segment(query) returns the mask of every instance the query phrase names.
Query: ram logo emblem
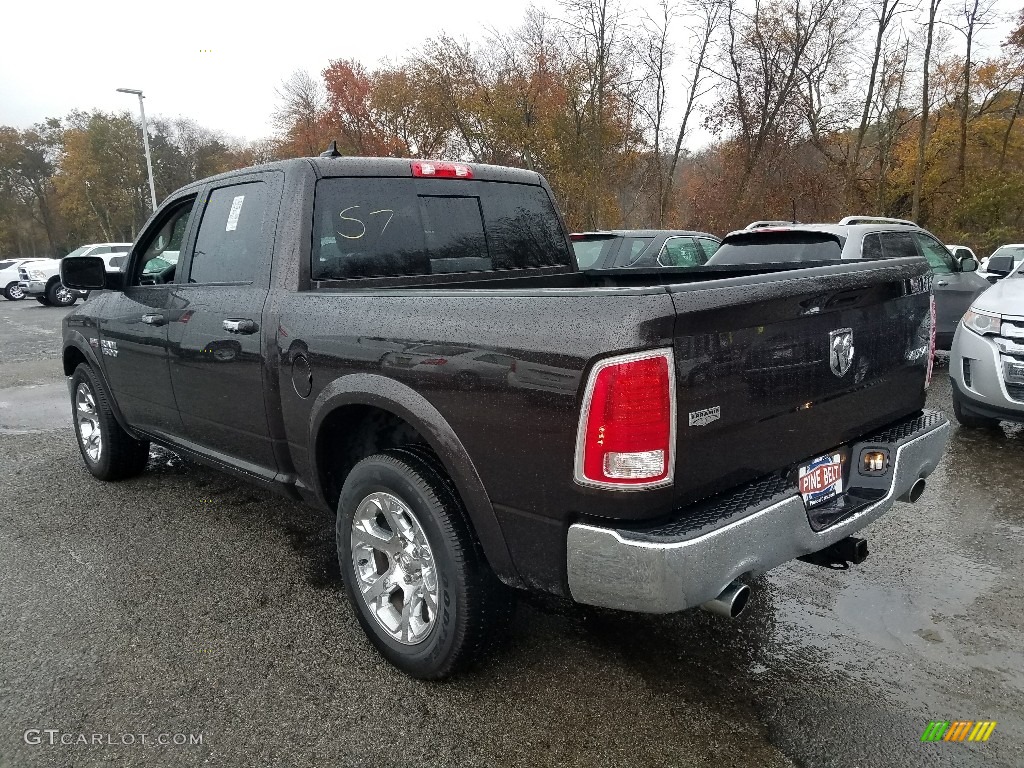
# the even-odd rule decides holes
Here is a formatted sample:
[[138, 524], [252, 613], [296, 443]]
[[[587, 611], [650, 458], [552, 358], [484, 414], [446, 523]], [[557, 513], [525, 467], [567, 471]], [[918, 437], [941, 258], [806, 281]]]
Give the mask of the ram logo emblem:
[[854, 358], [855, 350], [853, 343], [853, 328], [844, 328], [832, 331], [829, 335], [829, 353], [830, 367], [835, 376], [842, 378], [851, 367]]

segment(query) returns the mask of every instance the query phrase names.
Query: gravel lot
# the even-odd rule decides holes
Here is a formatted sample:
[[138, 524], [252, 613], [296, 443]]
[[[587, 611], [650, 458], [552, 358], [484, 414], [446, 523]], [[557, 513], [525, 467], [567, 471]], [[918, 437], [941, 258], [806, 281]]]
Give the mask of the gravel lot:
[[[117, 484], [100, 484], [87, 474], [75, 444], [59, 357], [59, 309], [0, 301], [0, 754], [0, 766], [182, 765], [367, 766], [904, 766], [908, 765], [1017, 766], [1024, 764], [1024, 503], [1024, 430], [954, 431], [947, 456], [918, 505], [901, 505], [867, 530], [872, 557], [848, 573], [796, 563], [758, 580], [747, 615], [733, 623], [698, 611], [667, 617], [629, 616], [529, 596], [521, 600], [511, 637], [494, 657], [470, 673], [441, 685], [406, 679], [376, 656], [341, 597], [329, 515], [273, 498], [225, 476], [156, 450], [143, 477]], [[997, 720], [999, 725], [985, 744], [921, 744], [919, 738], [929, 720]], [[940, 367], [929, 400], [951, 413], [945, 368]], [[154, 744], [161, 734], [202, 738], [202, 744]], [[100, 736], [115, 743], [51, 745], [49, 729], [57, 742]], [[28, 730], [39, 731], [40, 744], [26, 744]]]

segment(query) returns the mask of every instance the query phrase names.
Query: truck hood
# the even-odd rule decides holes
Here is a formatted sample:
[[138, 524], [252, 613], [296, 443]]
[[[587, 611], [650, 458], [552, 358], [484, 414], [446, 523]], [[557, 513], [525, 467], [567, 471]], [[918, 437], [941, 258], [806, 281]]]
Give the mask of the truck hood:
[[1001, 280], [975, 299], [972, 307], [977, 310], [991, 313], [1015, 316], [1024, 316], [1024, 277], [1019, 271]]
[[18, 265], [18, 268], [29, 270], [34, 269], [50, 269], [59, 268], [60, 260], [50, 259], [36, 259], [38, 260], [27, 261]]

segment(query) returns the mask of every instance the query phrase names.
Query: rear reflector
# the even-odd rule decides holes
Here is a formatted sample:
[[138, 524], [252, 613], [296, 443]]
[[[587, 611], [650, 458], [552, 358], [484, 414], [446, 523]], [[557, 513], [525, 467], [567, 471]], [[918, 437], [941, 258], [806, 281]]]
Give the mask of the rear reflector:
[[436, 161], [412, 161], [412, 173], [414, 177], [458, 178], [463, 179], [471, 179], [473, 175], [471, 167], [467, 164]]
[[673, 355], [671, 349], [620, 356], [601, 361], [592, 369], [585, 392], [577, 441], [574, 478], [579, 484], [605, 488], [638, 489], [666, 485], [672, 483], [674, 466], [675, 411]]

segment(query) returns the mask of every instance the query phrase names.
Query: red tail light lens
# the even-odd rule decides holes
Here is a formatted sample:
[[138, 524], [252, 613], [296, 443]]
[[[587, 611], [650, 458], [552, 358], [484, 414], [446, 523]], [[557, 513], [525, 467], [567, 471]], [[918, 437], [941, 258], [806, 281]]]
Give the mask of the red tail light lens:
[[412, 161], [412, 173], [414, 177], [449, 178], [470, 179], [474, 176], [471, 167], [467, 164], [436, 161]]
[[673, 477], [675, 422], [673, 359], [671, 349], [626, 355], [602, 361], [591, 371], [583, 402], [576, 451], [575, 480], [581, 484], [599, 487], [644, 488], [671, 484]]
[[929, 388], [932, 377], [936, 347], [936, 312], [934, 294], [930, 295], [930, 330], [929, 353], [926, 376], [925, 389]]

